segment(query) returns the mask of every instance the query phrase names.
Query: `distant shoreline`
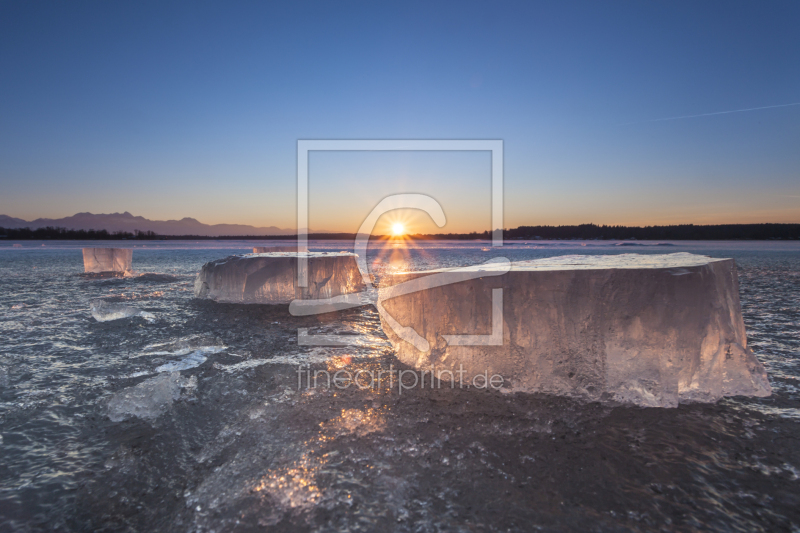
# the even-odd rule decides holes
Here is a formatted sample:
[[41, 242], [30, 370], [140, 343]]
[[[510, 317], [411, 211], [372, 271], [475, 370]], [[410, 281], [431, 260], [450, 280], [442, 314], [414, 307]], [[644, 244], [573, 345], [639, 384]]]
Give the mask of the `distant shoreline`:
[[[693, 225], [694, 224], [637, 227], [633, 226], [600, 226], [593, 224], [566, 226], [521, 226], [517, 228], [504, 230], [504, 241], [564, 240], [630, 240], [653, 241], [712, 240], [800, 240], [800, 224], [764, 223], [757, 224]], [[28, 228], [8, 229], [0, 227], [0, 240], [73, 240], [77, 241], [92, 240], [136, 240], [140, 241], [189, 240], [255, 240], [260, 241], [283, 240], [296, 240], [298, 235], [242, 235], [220, 236], [186, 235], [159, 235], [153, 232], [110, 232], [106, 230], [79, 230], [51, 227], [32, 229]], [[491, 240], [491, 232], [458, 234], [410, 234], [403, 238], [414, 240]], [[358, 234], [352, 233], [309, 233], [308, 240], [354, 240]], [[388, 240], [395, 238], [383, 235], [373, 235], [371, 239]]]

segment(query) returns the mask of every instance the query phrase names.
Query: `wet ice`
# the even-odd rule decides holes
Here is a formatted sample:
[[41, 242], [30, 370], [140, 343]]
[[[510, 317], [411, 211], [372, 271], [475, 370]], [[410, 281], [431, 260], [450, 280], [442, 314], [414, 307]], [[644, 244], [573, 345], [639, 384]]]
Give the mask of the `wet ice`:
[[91, 304], [91, 315], [99, 322], [104, 322], [134, 317], [140, 317], [150, 322], [155, 320], [155, 315], [149, 312], [127, 305], [109, 302], [102, 300], [94, 300]]
[[115, 422], [119, 422], [133, 416], [147, 420], [154, 420], [164, 412], [172, 402], [180, 398], [182, 390], [191, 391], [197, 387], [197, 379], [193, 376], [189, 378], [182, 377], [179, 372], [169, 372], [146, 380], [139, 384], [122, 390], [114, 395], [108, 402], [108, 417]]

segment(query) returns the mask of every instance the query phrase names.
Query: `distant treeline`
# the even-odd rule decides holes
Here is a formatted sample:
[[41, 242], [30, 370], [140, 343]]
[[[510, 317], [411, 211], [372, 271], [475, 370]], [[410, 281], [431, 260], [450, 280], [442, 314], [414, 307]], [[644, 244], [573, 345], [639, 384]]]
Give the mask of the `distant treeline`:
[[630, 239], [643, 240], [741, 240], [800, 239], [800, 224], [745, 224], [701, 225], [685, 224], [681, 225], [634, 227], [622, 226], [600, 226], [592, 224], [584, 224], [575, 226], [524, 226], [504, 231], [505, 239], [579, 239], [624, 240]]
[[[800, 240], [800, 224], [749, 224], [703, 225], [686, 224], [682, 225], [637, 227], [633, 226], [600, 226], [593, 224], [583, 224], [570, 226], [521, 226], [517, 228], [504, 230], [503, 235], [505, 240], [652, 240], [660, 241], [667, 240]], [[490, 240], [492, 236], [489, 231], [481, 233], [452, 234], [412, 235], [416, 239], [459, 240]]]
[[109, 232], [106, 230], [79, 230], [51, 227], [32, 229], [28, 228], [12, 229], [8, 229], [0, 227], [0, 237], [12, 240], [129, 240], [133, 239], [146, 240], [160, 239], [160, 237], [151, 231], [141, 232], [136, 230], [134, 233], [126, 232]]
[[[517, 228], [504, 230], [504, 240], [569, 240], [573, 239], [588, 240], [795, 240], [800, 239], [800, 224], [772, 224], [682, 225], [637, 227], [623, 226], [599, 226], [592, 223], [572, 226], [521, 226]], [[49, 227], [36, 229], [10, 229], [0, 228], [0, 237], [12, 240], [219, 240], [295, 240], [297, 235], [245, 236], [221, 236], [217, 237], [189, 235], [181, 236], [160, 236], [151, 231], [111, 232], [104, 230], [76, 230]], [[491, 240], [491, 233], [487, 231], [482, 233], [452, 234], [419, 234], [409, 236], [414, 239], [427, 240]], [[308, 235], [308, 240], [355, 240], [356, 233], [313, 233]]]

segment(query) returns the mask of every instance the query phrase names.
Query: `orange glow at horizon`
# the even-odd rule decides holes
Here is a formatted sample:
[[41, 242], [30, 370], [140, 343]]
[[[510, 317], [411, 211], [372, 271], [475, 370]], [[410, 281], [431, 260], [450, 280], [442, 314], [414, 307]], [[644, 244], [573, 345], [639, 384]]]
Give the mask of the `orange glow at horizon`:
[[421, 218], [417, 214], [410, 210], [400, 209], [387, 214], [376, 226], [373, 231], [373, 235], [383, 235], [389, 237], [394, 240], [399, 239], [407, 239], [411, 235], [421, 229], [417, 218]]

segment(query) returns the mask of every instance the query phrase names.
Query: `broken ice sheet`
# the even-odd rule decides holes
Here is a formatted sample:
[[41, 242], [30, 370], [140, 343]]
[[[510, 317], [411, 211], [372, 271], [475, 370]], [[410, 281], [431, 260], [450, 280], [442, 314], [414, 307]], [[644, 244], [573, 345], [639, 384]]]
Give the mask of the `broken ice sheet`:
[[108, 403], [108, 417], [115, 422], [120, 422], [132, 416], [147, 420], [155, 420], [176, 400], [180, 398], [181, 390], [193, 391], [197, 386], [197, 380], [195, 376], [184, 378], [177, 371], [163, 374], [122, 390], [115, 394]]
[[336, 355], [340, 351], [333, 349], [315, 348], [307, 352], [273, 356], [268, 358], [258, 359], [251, 359], [238, 363], [227, 365], [215, 363], [214, 367], [229, 373], [245, 370], [267, 364], [292, 365], [306, 365], [320, 363], [324, 363]]
[[287, 304], [298, 298], [329, 298], [340, 295], [361, 292], [364, 288], [363, 280], [356, 262], [356, 255], [351, 253], [317, 252], [304, 254], [308, 259], [308, 287], [297, 287], [297, 253], [276, 253], [229, 257], [206, 263], [196, 277], [194, 287], [195, 297], [228, 303], [265, 304]]
[[141, 317], [150, 322], [154, 321], [156, 317], [151, 313], [142, 310], [135, 307], [122, 304], [111, 303], [104, 300], [93, 300], [91, 303], [91, 312], [93, 317], [99, 322], [104, 322], [134, 317]]
[[127, 272], [131, 270], [132, 258], [132, 249], [114, 248], [82, 248], [85, 273], [122, 272]]
[[207, 355], [222, 352], [227, 348], [223, 346], [211, 346], [198, 349], [190, 353], [184, 358], [178, 361], [169, 362], [156, 368], [156, 372], [172, 372], [185, 370], [199, 366], [207, 360]]
[[[684, 253], [651, 255], [573, 255], [514, 262], [505, 275], [464, 280], [463, 272], [499, 270], [501, 265], [478, 265], [462, 269], [399, 272], [386, 276], [380, 290], [385, 313], [380, 314], [383, 327], [401, 362], [419, 368], [466, 372], [465, 380], [480, 388], [481, 376], [498, 376], [507, 391], [561, 395], [592, 401], [608, 400], [647, 407], [677, 407], [679, 403], [714, 402], [725, 396], [770, 396], [771, 388], [763, 366], [748, 346], [739, 297], [738, 271], [733, 260]], [[406, 332], [418, 332], [419, 341]]]

